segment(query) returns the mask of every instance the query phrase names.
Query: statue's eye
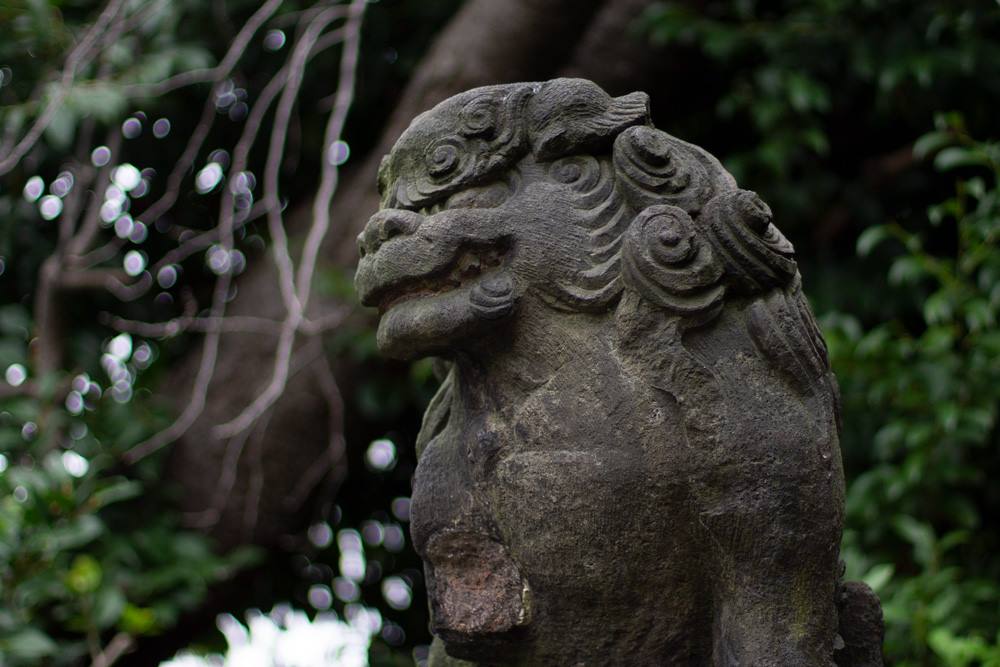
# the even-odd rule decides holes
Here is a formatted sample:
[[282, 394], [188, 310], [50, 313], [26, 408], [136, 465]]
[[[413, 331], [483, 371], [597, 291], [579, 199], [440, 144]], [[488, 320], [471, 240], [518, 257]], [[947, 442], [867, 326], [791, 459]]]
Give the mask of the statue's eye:
[[505, 182], [496, 182], [487, 185], [468, 188], [454, 194], [446, 201], [445, 208], [449, 209], [456, 208], [494, 208], [503, 204], [510, 197], [510, 188]]
[[434, 179], [442, 179], [452, 174], [459, 165], [460, 160], [462, 153], [461, 147], [454, 144], [447, 140], [429, 148], [425, 155], [425, 162], [429, 175]]

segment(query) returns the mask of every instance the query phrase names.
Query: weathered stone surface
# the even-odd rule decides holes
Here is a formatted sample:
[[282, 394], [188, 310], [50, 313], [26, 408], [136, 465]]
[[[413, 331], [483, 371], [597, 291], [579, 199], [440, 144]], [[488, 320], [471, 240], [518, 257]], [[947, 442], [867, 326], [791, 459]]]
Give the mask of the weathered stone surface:
[[587, 80], [558, 80], [480, 88], [452, 97], [414, 120], [379, 169], [382, 206], [358, 239], [362, 254], [355, 282], [363, 302], [381, 311], [377, 342], [384, 354], [405, 359], [431, 355], [445, 359], [443, 385], [425, 415], [413, 491], [412, 538], [425, 563], [435, 639], [431, 665], [553, 665], [880, 666], [881, 616], [877, 598], [862, 585], [841, 583], [838, 556], [843, 516], [843, 478], [838, 441], [837, 391], [824, 344], [801, 289], [792, 246], [775, 226], [768, 205], [744, 189], [707, 152], [651, 127], [644, 93], [612, 98]]

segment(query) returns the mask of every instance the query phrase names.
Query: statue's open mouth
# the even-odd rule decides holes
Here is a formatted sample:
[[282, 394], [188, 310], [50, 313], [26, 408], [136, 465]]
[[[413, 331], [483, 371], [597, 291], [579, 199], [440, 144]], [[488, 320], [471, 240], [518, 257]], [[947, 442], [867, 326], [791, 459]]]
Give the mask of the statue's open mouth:
[[414, 299], [439, 295], [460, 288], [468, 286], [501, 266], [506, 253], [502, 249], [495, 247], [487, 248], [468, 248], [459, 253], [456, 258], [442, 270], [420, 278], [406, 278], [382, 285], [377, 285], [364, 295], [364, 303], [377, 306], [380, 314], [384, 314], [400, 303]]

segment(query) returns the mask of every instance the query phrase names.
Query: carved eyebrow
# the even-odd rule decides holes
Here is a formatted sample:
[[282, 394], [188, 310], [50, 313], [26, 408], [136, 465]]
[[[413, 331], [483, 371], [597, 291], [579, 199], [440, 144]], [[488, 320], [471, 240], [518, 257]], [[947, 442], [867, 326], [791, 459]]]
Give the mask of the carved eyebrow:
[[410, 199], [406, 194], [406, 179], [400, 178], [395, 181], [387, 200], [383, 204], [384, 208], [396, 208], [404, 210], [419, 211], [443, 203], [452, 195], [469, 187], [470, 183], [455, 183], [432, 194], [414, 199]]

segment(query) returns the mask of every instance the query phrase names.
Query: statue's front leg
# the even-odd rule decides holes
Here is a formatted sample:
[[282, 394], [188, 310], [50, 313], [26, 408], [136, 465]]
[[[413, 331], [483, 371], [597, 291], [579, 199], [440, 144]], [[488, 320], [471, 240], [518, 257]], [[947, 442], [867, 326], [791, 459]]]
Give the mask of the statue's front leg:
[[779, 516], [765, 511], [759, 520], [741, 514], [710, 522], [718, 573], [714, 580], [713, 667], [833, 667], [838, 619], [836, 604], [839, 566], [836, 545], [829, 536], [809, 535], [810, 531], [824, 532], [824, 524], [837, 526], [834, 517]]

